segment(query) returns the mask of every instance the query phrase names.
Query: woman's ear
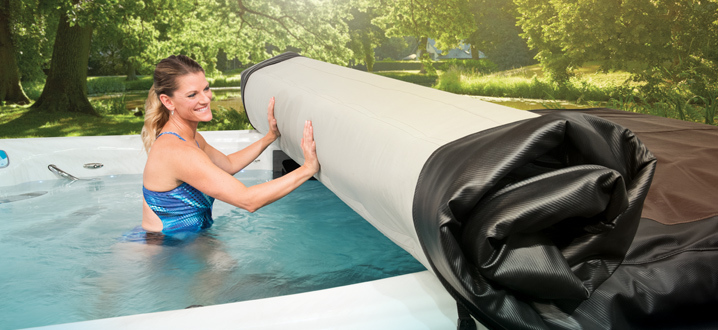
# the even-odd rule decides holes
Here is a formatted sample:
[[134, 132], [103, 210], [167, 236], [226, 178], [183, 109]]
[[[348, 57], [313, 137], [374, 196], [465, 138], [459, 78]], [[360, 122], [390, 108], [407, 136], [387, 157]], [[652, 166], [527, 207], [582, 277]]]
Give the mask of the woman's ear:
[[162, 103], [168, 110], [173, 111], [175, 110], [175, 107], [170, 97], [165, 94], [161, 94], [160, 93], [159, 98]]

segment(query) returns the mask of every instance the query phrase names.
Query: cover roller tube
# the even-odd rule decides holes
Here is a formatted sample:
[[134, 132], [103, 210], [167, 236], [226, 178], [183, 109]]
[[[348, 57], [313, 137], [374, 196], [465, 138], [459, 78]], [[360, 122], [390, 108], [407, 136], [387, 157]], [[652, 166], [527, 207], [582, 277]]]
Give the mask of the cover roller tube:
[[412, 203], [417, 180], [424, 163], [434, 150], [449, 142], [478, 131], [537, 116], [531, 113], [396, 80], [295, 55], [278, 62], [276, 58], [259, 64], [242, 77], [245, 110], [255, 128], [262, 133], [267, 133], [266, 111], [269, 99], [275, 96], [275, 115], [282, 135], [279, 141], [280, 148], [301, 165], [303, 158], [300, 146], [304, 121], [312, 119], [321, 171], [315, 176], [346, 203], [384, 234], [410, 253], [428, 268], [428, 263], [418, 242], [412, 219]]

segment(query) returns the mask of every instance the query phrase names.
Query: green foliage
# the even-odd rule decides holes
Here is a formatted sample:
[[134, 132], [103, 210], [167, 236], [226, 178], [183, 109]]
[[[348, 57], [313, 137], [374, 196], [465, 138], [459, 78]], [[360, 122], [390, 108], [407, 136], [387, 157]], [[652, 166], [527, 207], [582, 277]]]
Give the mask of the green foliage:
[[128, 81], [122, 78], [122, 82], [125, 86], [125, 91], [149, 91], [153, 83], [153, 79], [152, 76], [138, 76], [138, 80]]
[[43, 70], [48, 70], [59, 17], [54, 11], [51, 1], [24, 0], [22, 1], [10, 1], [10, 23], [12, 32], [11, 36], [15, 47], [15, 56], [23, 83], [35, 81], [44, 80], [45, 76]]
[[472, 1], [460, 0], [428, 0], [424, 1], [410, 0], [397, 0], [384, 3], [378, 9], [379, 16], [371, 22], [385, 30], [388, 37], [414, 36], [419, 38], [424, 37], [431, 37], [436, 40], [438, 49], [450, 49], [456, 47], [472, 33], [476, 30], [473, 14], [470, 6]]
[[476, 26], [476, 30], [465, 40], [472, 45], [472, 52], [480, 50], [497, 65], [499, 69], [504, 70], [535, 64], [534, 56], [537, 52], [529, 50], [526, 40], [520, 37], [522, 31], [517, 25], [517, 17], [516, 6], [513, 0], [470, 0]]
[[37, 100], [41, 94], [45, 83], [44, 78], [43, 80], [39, 80], [23, 81], [22, 84], [23, 89], [28, 97], [32, 100]]
[[703, 115], [703, 119], [705, 124], [713, 125], [717, 124], [715, 120], [716, 115], [718, 115], [718, 92], [712, 92], [709, 97], [697, 96], [691, 101], [698, 101], [697, 103], [702, 105], [704, 108]]
[[375, 50], [376, 57], [383, 61], [400, 60], [414, 53], [418, 41], [416, 37], [408, 36], [404, 36], [402, 37], [392, 37], [384, 39]]
[[93, 95], [112, 93], [121, 93], [127, 91], [148, 91], [151, 87], [153, 83], [151, 76], [139, 76], [137, 80], [129, 81], [128, 82], [124, 76], [102, 76], [98, 77], [88, 77], [88, 94]]
[[429, 76], [436, 76], [437, 72], [433, 65], [434, 61], [432, 60], [430, 55], [428, 53], [424, 53], [421, 58], [422, 68], [422, 73], [424, 73]]
[[214, 78], [208, 78], [208, 82], [209, 82], [211, 87], [241, 87], [241, 75], [235, 75], [233, 76], [221, 76]]
[[125, 94], [120, 94], [120, 96], [112, 96], [107, 98], [92, 100], [91, 103], [94, 109], [101, 115], [118, 115], [127, 114], [128, 112], [125, 98]]
[[374, 67], [374, 71], [400, 71], [421, 70], [422, 63], [418, 61], [395, 61], [380, 61], [375, 63]]
[[379, 75], [400, 80], [407, 82], [425, 86], [430, 87], [436, 83], [437, 79], [437, 75], [431, 75], [419, 73], [400, 71], [385, 71], [381, 72], [374, 72]]
[[[562, 83], [567, 82], [572, 74], [572, 70], [591, 60], [603, 61], [603, 70], [630, 70], [635, 81], [647, 82], [641, 89], [649, 96], [667, 93], [680, 84], [694, 84], [695, 89], [718, 84], [718, 2], [686, 0], [668, 1], [637, 1], [631, 0], [587, 1], [557, 0], [548, 2], [539, 0], [515, 0], [519, 17], [518, 22], [530, 47], [538, 51], [537, 58], [553, 80]], [[628, 63], [638, 63], [629, 68]]]
[[638, 90], [630, 90], [624, 95], [618, 98], [611, 99], [607, 104], [608, 107], [622, 110], [659, 116], [695, 122], [700, 122], [711, 125], [715, 125], [716, 107], [715, 101], [706, 103], [694, 103], [695, 99], [687, 99], [678, 93], [674, 93], [670, 95], [666, 95], [666, 98], [653, 102], [649, 102]]
[[472, 72], [476, 74], [486, 74], [494, 72], [498, 70], [498, 66], [492, 61], [487, 59], [478, 60], [468, 59], [449, 59], [445, 60], [441, 60], [434, 63], [433, 65], [437, 70], [446, 71], [453, 67], [457, 68], [461, 71], [467, 71]]
[[89, 95], [105, 94], [110, 93], [120, 93], [125, 92], [126, 88], [121, 78], [119, 77], [89, 77], [87, 85], [87, 91]]
[[454, 93], [461, 94], [460, 92], [464, 90], [463, 83], [463, 71], [459, 68], [455, 66], [452, 66], [442, 74], [441, 74], [435, 87], [438, 89]]
[[346, 21], [350, 16], [348, 7], [360, 1], [251, 0], [227, 1], [205, 0], [155, 1], [113, 0], [83, 1], [75, 5], [65, 0], [38, 1], [26, 0], [18, 2], [17, 18], [13, 26], [14, 39], [19, 40], [18, 54], [20, 70], [25, 80], [43, 79], [42, 69], [48, 69], [58, 18], [69, 19], [72, 24], [93, 26], [93, 32], [90, 66], [95, 74], [123, 74], [131, 72], [150, 74], [159, 60], [173, 54], [185, 54], [198, 61], [209, 75], [214, 74], [218, 55], [222, 49], [229, 59], [235, 59], [244, 63], [257, 62], [289, 49], [299, 51], [303, 55], [332, 63], [343, 64], [351, 57], [351, 51], [346, 47], [349, 37]]
[[373, 67], [375, 62], [375, 54], [374, 50], [385, 38], [384, 31], [371, 23], [372, 19], [376, 16], [374, 8], [367, 8], [363, 11], [353, 7], [351, 10], [352, 15], [352, 19], [347, 21], [348, 26], [351, 39], [348, 44], [348, 48], [352, 50], [353, 54], [352, 59], [364, 64], [369, 72], [373, 71]]
[[246, 114], [243, 109], [239, 111], [232, 108], [228, 108], [221, 106], [213, 107], [212, 112], [213, 118], [210, 122], [204, 123], [200, 123], [198, 127], [199, 130], [209, 131], [224, 130], [240, 130], [253, 129]]
[[605, 86], [599, 86], [588, 80], [580, 79], [573, 79], [569, 83], [558, 85], [545, 78], [517, 76], [486, 75], [472, 70], [468, 70], [458, 66], [454, 66], [440, 75], [435, 88], [459, 94], [477, 95], [499, 97], [514, 97], [538, 99], [567, 100], [580, 102], [593, 101], [607, 101], [622, 90], [620, 84]]

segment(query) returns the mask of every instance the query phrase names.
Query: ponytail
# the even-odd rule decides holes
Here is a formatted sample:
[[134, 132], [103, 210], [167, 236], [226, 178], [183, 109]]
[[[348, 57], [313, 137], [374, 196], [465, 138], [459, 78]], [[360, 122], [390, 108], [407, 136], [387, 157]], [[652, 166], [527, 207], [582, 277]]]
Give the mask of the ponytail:
[[160, 133], [163, 127], [169, 121], [169, 110], [163, 105], [155, 91], [154, 83], [149, 92], [145, 105], [144, 125], [141, 132], [142, 141], [146, 152], [148, 153], [151, 147]]

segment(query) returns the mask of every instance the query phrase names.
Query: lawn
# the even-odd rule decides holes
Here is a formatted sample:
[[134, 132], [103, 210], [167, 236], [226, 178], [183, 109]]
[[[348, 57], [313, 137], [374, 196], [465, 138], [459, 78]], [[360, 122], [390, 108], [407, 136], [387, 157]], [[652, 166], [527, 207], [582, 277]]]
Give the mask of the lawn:
[[143, 117], [137, 117], [130, 113], [101, 116], [96, 116], [67, 112], [42, 112], [30, 110], [28, 106], [3, 106], [0, 111], [0, 138], [21, 138], [44, 137], [75, 136], [90, 136], [113, 135], [139, 134], [143, 125]]

